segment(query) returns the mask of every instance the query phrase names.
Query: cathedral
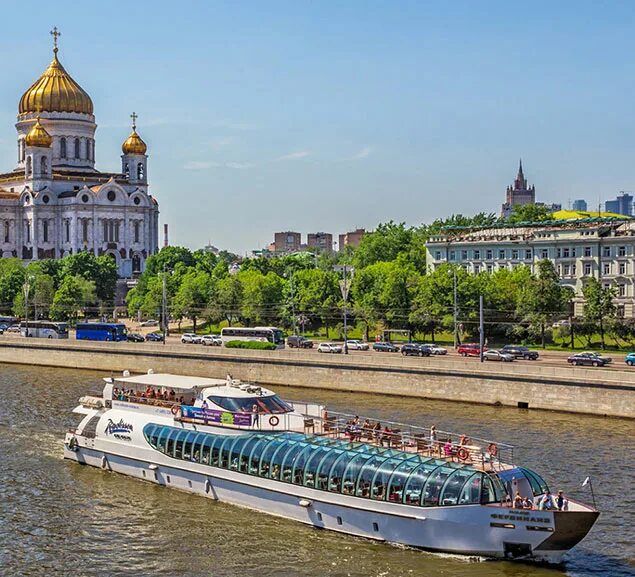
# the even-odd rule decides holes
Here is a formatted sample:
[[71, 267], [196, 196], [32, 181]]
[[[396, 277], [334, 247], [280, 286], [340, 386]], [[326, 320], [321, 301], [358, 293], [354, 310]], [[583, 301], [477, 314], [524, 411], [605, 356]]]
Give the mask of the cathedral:
[[95, 167], [96, 148], [95, 139], [96, 126], [92, 99], [67, 72], [58, 58], [58, 30], [54, 29], [53, 59], [42, 75], [20, 98], [17, 120], [17, 166], [13, 171], [0, 174], [0, 252], [3, 257], [17, 257], [26, 262], [40, 259], [59, 258], [82, 251], [90, 251], [97, 255], [108, 255], [116, 261], [121, 278], [135, 277], [143, 271], [147, 257], [158, 251], [158, 202], [148, 193], [147, 146], [136, 130], [136, 114], [132, 114], [132, 132], [122, 144], [121, 172], [100, 172]]

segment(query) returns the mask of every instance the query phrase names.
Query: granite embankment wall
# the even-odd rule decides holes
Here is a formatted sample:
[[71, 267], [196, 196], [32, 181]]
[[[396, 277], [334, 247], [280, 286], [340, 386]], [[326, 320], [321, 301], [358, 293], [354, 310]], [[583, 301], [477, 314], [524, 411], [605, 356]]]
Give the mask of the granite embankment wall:
[[620, 417], [635, 418], [635, 372], [586, 368], [543, 366], [539, 363], [481, 364], [475, 360], [447, 357], [416, 358], [385, 354], [319, 355], [313, 352], [293, 350], [275, 351], [232, 350], [175, 344], [90, 343], [86, 342], [30, 340], [4, 335], [0, 340], [0, 362], [109, 371], [146, 372], [150, 367], [153, 371], [224, 378], [228, 372], [236, 378], [267, 384], [371, 393], [489, 404], [496, 404]]

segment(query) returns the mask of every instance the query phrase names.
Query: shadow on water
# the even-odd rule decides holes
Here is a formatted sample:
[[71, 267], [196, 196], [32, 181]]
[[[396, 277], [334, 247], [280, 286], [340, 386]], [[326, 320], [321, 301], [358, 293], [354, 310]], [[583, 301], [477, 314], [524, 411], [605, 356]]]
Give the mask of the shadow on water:
[[[635, 484], [631, 460], [626, 458], [634, 435], [632, 422], [599, 418], [410, 399], [391, 398], [287, 388], [279, 389], [283, 396], [292, 399], [313, 399], [339, 410], [429, 426], [432, 421], [440, 427], [517, 444], [517, 460], [537, 470], [571, 494], [587, 500], [589, 495], [580, 486], [582, 478], [591, 473], [602, 516], [588, 537], [571, 552], [563, 565], [556, 567], [428, 553], [318, 530], [304, 525], [62, 460], [63, 432], [78, 421], [71, 411], [80, 396], [99, 387], [100, 374], [94, 372], [17, 367], [0, 367], [0, 506], [0, 575], [20, 576], [33, 574], [99, 576], [274, 577], [406, 577], [410, 576], [443, 577], [585, 577], [634, 575], [633, 520], [634, 499], [628, 492]], [[610, 456], [603, 448], [612, 447]]]

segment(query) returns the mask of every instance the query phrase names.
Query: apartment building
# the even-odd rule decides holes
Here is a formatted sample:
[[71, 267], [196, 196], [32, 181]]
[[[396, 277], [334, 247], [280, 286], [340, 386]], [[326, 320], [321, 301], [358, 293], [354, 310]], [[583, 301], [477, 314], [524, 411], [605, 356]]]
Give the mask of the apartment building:
[[575, 314], [583, 314], [582, 289], [587, 278], [596, 277], [607, 287], [612, 286], [617, 289], [616, 302], [619, 314], [629, 317], [635, 316], [635, 220], [608, 220], [590, 219], [586, 221], [564, 221], [560, 224], [521, 226], [512, 226], [475, 230], [453, 230], [430, 238], [426, 246], [428, 267], [432, 270], [444, 263], [454, 263], [473, 273], [490, 272], [503, 268], [512, 269], [523, 264], [535, 271], [538, 262], [543, 259], [553, 260], [562, 284], [573, 288], [576, 294]]

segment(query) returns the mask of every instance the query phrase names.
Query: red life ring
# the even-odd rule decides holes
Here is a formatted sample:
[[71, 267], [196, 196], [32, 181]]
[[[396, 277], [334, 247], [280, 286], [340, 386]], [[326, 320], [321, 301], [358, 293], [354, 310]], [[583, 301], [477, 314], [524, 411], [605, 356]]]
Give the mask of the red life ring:
[[269, 418], [269, 424], [273, 427], [277, 426], [279, 423], [279, 418], [276, 416], [274, 415]]
[[464, 461], [465, 461], [469, 458], [470, 454], [468, 450], [464, 447], [460, 447], [457, 452], [457, 456], [459, 460]]
[[494, 443], [490, 443], [490, 444], [488, 447], [488, 451], [491, 456], [494, 457], [497, 455], [497, 445]]
[[171, 408], [171, 410], [172, 414], [176, 416], [179, 411], [179, 406], [175, 405], [174, 404]]

